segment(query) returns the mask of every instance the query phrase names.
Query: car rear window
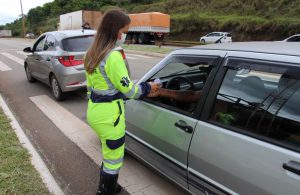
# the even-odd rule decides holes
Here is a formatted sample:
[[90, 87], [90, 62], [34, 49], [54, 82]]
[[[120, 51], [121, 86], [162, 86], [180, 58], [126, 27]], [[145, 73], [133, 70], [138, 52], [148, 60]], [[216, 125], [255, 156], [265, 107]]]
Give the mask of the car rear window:
[[90, 36], [83, 36], [67, 38], [63, 40], [62, 41], [63, 48], [65, 51], [80, 52], [85, 51], [89, 48], [93, 41], [94, 37], [93, 35], [88, 35]]

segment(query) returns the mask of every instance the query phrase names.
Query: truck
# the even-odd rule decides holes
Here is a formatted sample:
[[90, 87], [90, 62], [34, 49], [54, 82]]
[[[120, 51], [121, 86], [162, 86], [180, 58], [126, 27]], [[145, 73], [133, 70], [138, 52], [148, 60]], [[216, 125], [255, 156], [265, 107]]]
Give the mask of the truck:
[[158, 12], [148, 12], [146, 13], [128, 14], [131, 20], [131, 23], [126, 37], [126, 41], [134, 44], [138, 43], [139, 44], [145, 43], [156, 42], [157, 41], [162, 42], [165, 36], [169, 34], [170, 30], [170, 15]]
[[12, 35], [12, 31], [10, 30], [0, 30], [0, 37], [11, 37]]
[[[130, 43], [137, 44], [147, 43], [154, 42], [162, 42], [165, 36], [169, 34], [170, 30], [170, 15], [158, 12], [148, 12], [146, 13], [142, 13], [128, 14], [131, 20], [129, 30], [126, 37], [126, 41]], [[59, 30], [65, 30], [78, 29], [82, 28], [82, 24], [88, 23], [92, 29], [97, 29], [99, 23], [102, 17], [102, 13], [99, 11], [94, 11], [81, 10], [77, 11], [60, 15], [60, 19]]]
[[91, 29], [97, 29], [97, 28], [102, 17], [102, 13], [99, 11], [94, 11], [82, 10], [78, 10], [80, 11], [76, 11], [60, 15], [60, 21], [59, 25], [58, 30], [66, 30], [81, 29], [84, 24], [88, 23]]

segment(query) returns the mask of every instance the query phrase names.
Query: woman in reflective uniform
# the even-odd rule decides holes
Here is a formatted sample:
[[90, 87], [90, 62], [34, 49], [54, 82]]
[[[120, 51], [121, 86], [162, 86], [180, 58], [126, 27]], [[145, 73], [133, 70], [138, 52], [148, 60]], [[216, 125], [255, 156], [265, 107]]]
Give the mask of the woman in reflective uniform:
[[102, 163], [100, 173], [100, 179], [99, 188], [96, 194], [107, 194], [112, 195], [118, 193], [121, 189], [117, 182], [119, 171], [123, 163], [124, 159], [125, 125], [125, 121], [124, 98], [138, 98], [147, 96], [158, 88], [157, 84], [150, 82], [143, 82], [138, 85], [133, 83], [129, 78], [128, 71], [121, 53], [115, 49], [124, 35], [128, 30], [130, 22], [130, 17], [120, 10], [110, 10], [104, 14], [101, 22], [97, 30], [94, 41], [88, 50], [85, 57], [84, 64], [85, 68], [89, 101], [88, 100], [87, 118], [88, 122], [92, 128], [98, 135], [101, 142], [102, 150]]

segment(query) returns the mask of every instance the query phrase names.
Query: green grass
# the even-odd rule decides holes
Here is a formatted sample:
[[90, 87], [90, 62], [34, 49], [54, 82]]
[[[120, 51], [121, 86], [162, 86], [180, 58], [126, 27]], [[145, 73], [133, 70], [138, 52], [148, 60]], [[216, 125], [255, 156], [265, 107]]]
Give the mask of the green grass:
[[279, 16], [275, 16], [270, 18], [265, 16], [245, 15], [230, 14], [226, 15], [222, 15], [222, 13], [204, 12], [195, 12], [191, 13], [180, 13], [171, 15], [171, 29], [170, 38], [174, 40], [182, 40], [179, 38], [184, 37], [185, 40], [197, 41], [199, 37], [204, 35], [209, 32], [214, 31], [228, 31], [232, 33], [235, 41], [260, 40], [279, 40], [284, 37], [294, 34], [300, 31], [300, 24], [299, 19], [295, 17]]
[[30, 156], [26, 149], [24, 149], [18, 140], [11, 126], [8, 118], [4, 114], [0, 107], [0, 167], [0, 195], [9, 194], [50, 194], [45, 185], [40, 177], [39, 173], [35, 170], [30, 161]]
[[165, 48], [163, 45], [160, 49], [158, 46], [149, 46], [133, 45], [122, 45], [122, 48], [130, 50], [142, 51], [147, 52], [153, 52], [157, 53], [166, 54], [170, 53], [172, 50], [173, 52], [173, 50], [169, 48]]

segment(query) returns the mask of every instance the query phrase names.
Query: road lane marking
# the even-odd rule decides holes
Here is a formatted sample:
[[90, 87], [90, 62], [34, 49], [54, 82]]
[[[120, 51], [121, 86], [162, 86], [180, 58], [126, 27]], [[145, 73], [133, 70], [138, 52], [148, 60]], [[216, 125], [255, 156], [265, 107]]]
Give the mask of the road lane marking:
[[2, 52], [1, 54], [6, 57], [14, 61], [23, 66], [24, 64], [24, 60], [15, 56], [12, 55], [6, 52]]
[[18, 122], [15, 117], [10, 110], [4, 100], [0, 93], [0, 106], [11, 121], [11, 125], [15, 132], [22, 146], [28, 150], [31, 156], [31, 162], [36, 169], [40, 174], [41, 177], [43, 181], [46, 185], [50, 192], [51, 193], [57, 195], [64, 195], [63, 191], [62, 191], [44, 162], [36, 150], [31, 143]]
[[[88, 156], [98, 165], [100, 165], [102, 160], [101, 149], [97, 135], [93, 131], [88, 125], [71, 113], [61, 106], [55, 101], [45, 95], [30, 97], [30, 99], [61, 131], [71, 140]], [[131, 194], [137, 193], [144, 194], [151, 194], [151, 192], [158, 192], [154, 194], [178, 194], [178, 190], [177, 190], [160, 176], [155, 174], [137, 161], [129, 156], [125, 158], [124, 167], [121, 169], [119, 179], [120, 184]]]
[[0, 62], [0, 71], [8, 71], [12, 70], [12, 69], [1, 61]]
[[129, 55], [126, 55], [126, 59], [134, 59], [134, 60], [138, 58], [127, 56]]
[[145, 56], [145, 55], [131, 54], [126, 54], [126, 56], [129, 56], [127, 55], [136, 57], [149, 58], [150, 59], [154, 57]]
[[21, 54], [22, 56], [27, 57], [27, 54], [25, 52], [21, 51], [17, 51], [17, 53]]
[[52, 99], [45, 95], [38, 96], [30, 97], [30, 100], [50, 119], [55, 125], [57, 127], [70, 139], [76, 144], [90, 157], [100, 166], [102, 159], [101, 150], [98, 138], [91, 128], [85, 123], [74, 115], [68, 111]]

